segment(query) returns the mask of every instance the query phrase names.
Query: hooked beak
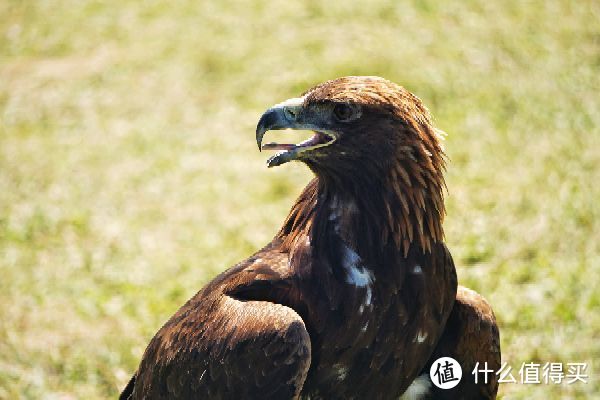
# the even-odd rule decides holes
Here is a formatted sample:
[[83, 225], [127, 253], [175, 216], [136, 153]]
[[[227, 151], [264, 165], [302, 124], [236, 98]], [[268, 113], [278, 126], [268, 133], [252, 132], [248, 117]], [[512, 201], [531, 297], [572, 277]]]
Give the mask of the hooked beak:
[[[268, 167], [272, 167], [280, 165], [299, 158], [303, 154], [318, 148], [330, 145], [337, 140], [337, 135], [334, 131], [323, 130], [315, 120], [315, 116], [307, 115], [303, 108], [304, 102], [304, 98], [292, 98], [276, 105], [268, 109], [261, 117], [257, 125], [256, 132], [256, 139], [259, 150], [281, 150], [277, 154], [268, 159], [267, 163]], [[288, 144], [270, 143], [262, 144], [263, 138], [266, 132], [272, 130], [284, 130], [282, 129], [305, 130], [314, 130], [314, 136], [298, 144]]]

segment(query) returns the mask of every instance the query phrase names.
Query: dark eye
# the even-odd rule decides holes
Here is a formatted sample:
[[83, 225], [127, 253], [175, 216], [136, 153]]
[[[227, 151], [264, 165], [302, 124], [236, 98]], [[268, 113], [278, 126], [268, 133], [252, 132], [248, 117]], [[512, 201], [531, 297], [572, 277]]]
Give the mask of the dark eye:
[[349, 105], [344, 103], [340, 103], [335, 105], [333, 111], [335, 118], [339, 121], [347, 121], [353, 117], [354, 116], [354, 112], [355, 110]]

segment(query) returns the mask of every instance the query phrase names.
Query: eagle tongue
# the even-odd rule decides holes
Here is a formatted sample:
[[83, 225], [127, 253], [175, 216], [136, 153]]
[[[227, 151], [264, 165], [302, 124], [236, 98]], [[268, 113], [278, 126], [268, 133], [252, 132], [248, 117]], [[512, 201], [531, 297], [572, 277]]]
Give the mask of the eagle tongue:
[[281, 144], [273, 142], [269, 143], [266, 143], [262, 145], [262, 150], [291, 150], [295, 148], [297, 146], [294, 144]]
[[297, 144], [282, 144], [273, 142], [264, 144], [261, 147], [262, 150], [282, 150], [268, 159], [267, 164], [269, 168], [281, 165], [290, 161], [296, 159], [298, 153], [306, 149], [310, 149], [319, 145], [328, 143], [329, 138], [326, 134], [316, 131], [309, 139]]
[[327, 142], [327, 137], [323, 134], [319, 132], [314, 132], [314, 135], [312, 136], [308, 139], [296, 145], [298, 147], [310, 147]]

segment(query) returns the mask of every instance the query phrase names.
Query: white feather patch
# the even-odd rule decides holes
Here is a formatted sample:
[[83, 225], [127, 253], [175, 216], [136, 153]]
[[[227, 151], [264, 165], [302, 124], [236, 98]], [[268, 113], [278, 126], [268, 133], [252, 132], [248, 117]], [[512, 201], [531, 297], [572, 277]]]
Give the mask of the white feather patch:
[[348, 372], [348, 368], [340, 364], [336, 364], [333, 366], [338, 380], [342, 381], [346, 379]]
[[419, 330], [417, 334], [413, 340], [413, 343], [417, 342], [418, 343], [422, 343], [426, 340], [428, 336], [428, 332], [427, 332], [420, 330]]
[[429, 377], [426, 373], [417, 377], [411, 384], [400, 398], [399, 400], [419, 400], [425, 397], [429, 393], [431, 386], [431, 382]]
[[359, 308], [359, 313], [363, 313], [366, 306], [370, 306], [372, 301], [372, 284], [374, 279], [373, 274], [369, 269], [361, 265], [361, 260], [358, 254], [353, 250], [347, 246], [344, 246], [343, 263], [347, 273], [346, 282], [355, 286], [366, 288], [366, 292], [364, 302]]

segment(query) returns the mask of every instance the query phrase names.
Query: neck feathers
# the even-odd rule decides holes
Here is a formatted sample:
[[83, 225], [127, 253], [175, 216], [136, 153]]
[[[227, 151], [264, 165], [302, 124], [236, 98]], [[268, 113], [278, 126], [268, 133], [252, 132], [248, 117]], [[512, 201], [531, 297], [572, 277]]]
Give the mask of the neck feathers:
[[406, 257], [411, 247], [418, 247], [424, 252], [430, 252], [433, 244], [443, 241], [444, 235], [442, 225], [445, 214], [443, 164], [438, 169], [431, 159], [431, 153], [424, 147], [421, 152], [407, 147], [395, 163], [379, 173], [379, 179], [356, 177], [356, 185], [342, 187], [328, 179], [319, 176], [310, 182], [295, 203], [278, 235], [282, 241], [284, 250], [291, 251], [300, 237], [309, 237], [313, 245], [326, 244], [330, 233], [334, 232], [359, 252], [363, 256], [383, 251], [386, 246], [393, 245]]

